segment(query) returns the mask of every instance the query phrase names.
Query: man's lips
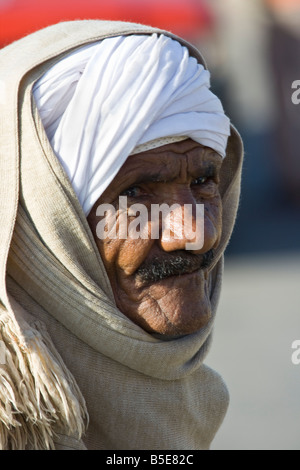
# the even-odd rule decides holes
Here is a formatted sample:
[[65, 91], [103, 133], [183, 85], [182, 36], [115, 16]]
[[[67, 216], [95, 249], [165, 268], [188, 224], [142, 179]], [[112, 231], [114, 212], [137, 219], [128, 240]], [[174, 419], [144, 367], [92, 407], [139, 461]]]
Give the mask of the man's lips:
[[142, 263], [135, 273], [136, 278], [143, 283], [154, 283], [173, 276], [179, 276], [192, 273], [201, 269], [207, 269], [212, 263], [214, 258], [214, 254], [213, 250], [210, 250], [202, 255], [195, 255], [184, 251], [180, 251], [166, 255], [165, 253], [160, 257], [156, 256]]

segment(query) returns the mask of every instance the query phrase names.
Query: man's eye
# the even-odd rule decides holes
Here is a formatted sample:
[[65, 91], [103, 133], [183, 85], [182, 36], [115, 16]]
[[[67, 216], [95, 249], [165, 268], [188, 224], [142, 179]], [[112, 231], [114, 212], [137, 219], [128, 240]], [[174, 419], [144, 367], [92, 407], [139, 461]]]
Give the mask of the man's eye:
[[138, 196], [140, 192], [140, 188], [137, 186], [132, 186], [125, 190], [119, 195], [123, 196], [132, 197], [136, 197]]
[[209, 178], [204, 176], [200, 176], [202, 177], [199, 177], [193, 180], [191, 184], [194, 185], [201, 185], [205, 184], [208, 180]]

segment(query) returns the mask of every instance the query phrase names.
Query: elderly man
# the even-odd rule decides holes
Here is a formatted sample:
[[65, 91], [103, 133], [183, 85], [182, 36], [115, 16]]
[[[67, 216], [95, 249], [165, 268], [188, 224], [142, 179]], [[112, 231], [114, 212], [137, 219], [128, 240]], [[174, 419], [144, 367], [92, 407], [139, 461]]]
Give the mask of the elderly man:
[[[224, 252], [234, 225], [239, 197], [242, 148], [240, 137], [225, 115], [220, 100], [209, 90], [209, 74], [200, 54], [193, 46], [169, 33], [145, 26], [119, 22], [80, 21], [59, 24], [33, 34], [3, 49], [0, 56], [1, 82], [4, 86], [1, 120], [1, 229], [0, 444], [2, 449], [208, 449], [225, 415], [228, 403], [228, 393], [221, 376], [203, 364], [209, 347], [220, 292]], [[151, 209], [164, 204], [173, 209], [166, 218], [153, 216]], [[192, 234], [184, 229], [188, 219]], [[138, 214], [148, 215], [141, 223]]]

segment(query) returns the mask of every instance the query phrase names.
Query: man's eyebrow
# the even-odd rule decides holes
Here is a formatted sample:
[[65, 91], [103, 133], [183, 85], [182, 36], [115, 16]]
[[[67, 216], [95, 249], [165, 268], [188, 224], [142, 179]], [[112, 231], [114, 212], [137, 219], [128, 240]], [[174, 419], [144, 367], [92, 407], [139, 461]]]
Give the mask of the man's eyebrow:
[[196, 178], [201, 176], [209, 178], [213, 178], [217, 176], [220, 169], [220, 165], [210, 161], [205, 164], [200, 166], [196, 165], [192, 168], [190, 168], [190, 175]]
[[147, 174], [141, 175], [137, 178], [134, 181], [132, 185], [136, 185], [145, 183], [158, 182], [162, 182], [171, 181], [175, 179], [175, 177], [169, 177], [161, 172], [162, 173]]
[[214, 163], [212, 162], [211, 161], [208, 165], [203, 168], [203, 169], [205, 176], [209, 177], [210, 176], [215, 176], [216, 173], [219, 167]]
[[[140, 175], [133, 180], [130, 186], [140, 185], [138, 184], [154, 183], [173, 182], [177, 177], [177, 175], [165, 169], [159, 172], [155, 172], [151, 173], [151, 171]], [[204, 164], [202, 162], [201, 166], [197, 166], [191, 170], [190, 175], [196, 178], [200, 176], [213, 177], [217, 174], [219, 167], [220, 166], [211, 161]]]

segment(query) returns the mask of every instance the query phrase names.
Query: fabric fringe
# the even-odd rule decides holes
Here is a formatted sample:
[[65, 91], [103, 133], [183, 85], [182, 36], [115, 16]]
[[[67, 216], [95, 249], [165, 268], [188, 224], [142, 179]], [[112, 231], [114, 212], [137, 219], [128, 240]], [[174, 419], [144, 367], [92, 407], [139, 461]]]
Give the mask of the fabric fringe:
[[73, 377], [64, 364], [56, 350], [45, 328], [40, 322], [36, 322], [32, 325], [23, 322], [21, 335], [19, 325], [5, 310], [0, 316], [0, 342], [1, 346], [0, 369], [0, 450], [49, 450], [55, 448], [54, 442], [55, 432], [73, 436], [80, 439], [84, 432], [88, 421], [88, 416], [84, 399]]

